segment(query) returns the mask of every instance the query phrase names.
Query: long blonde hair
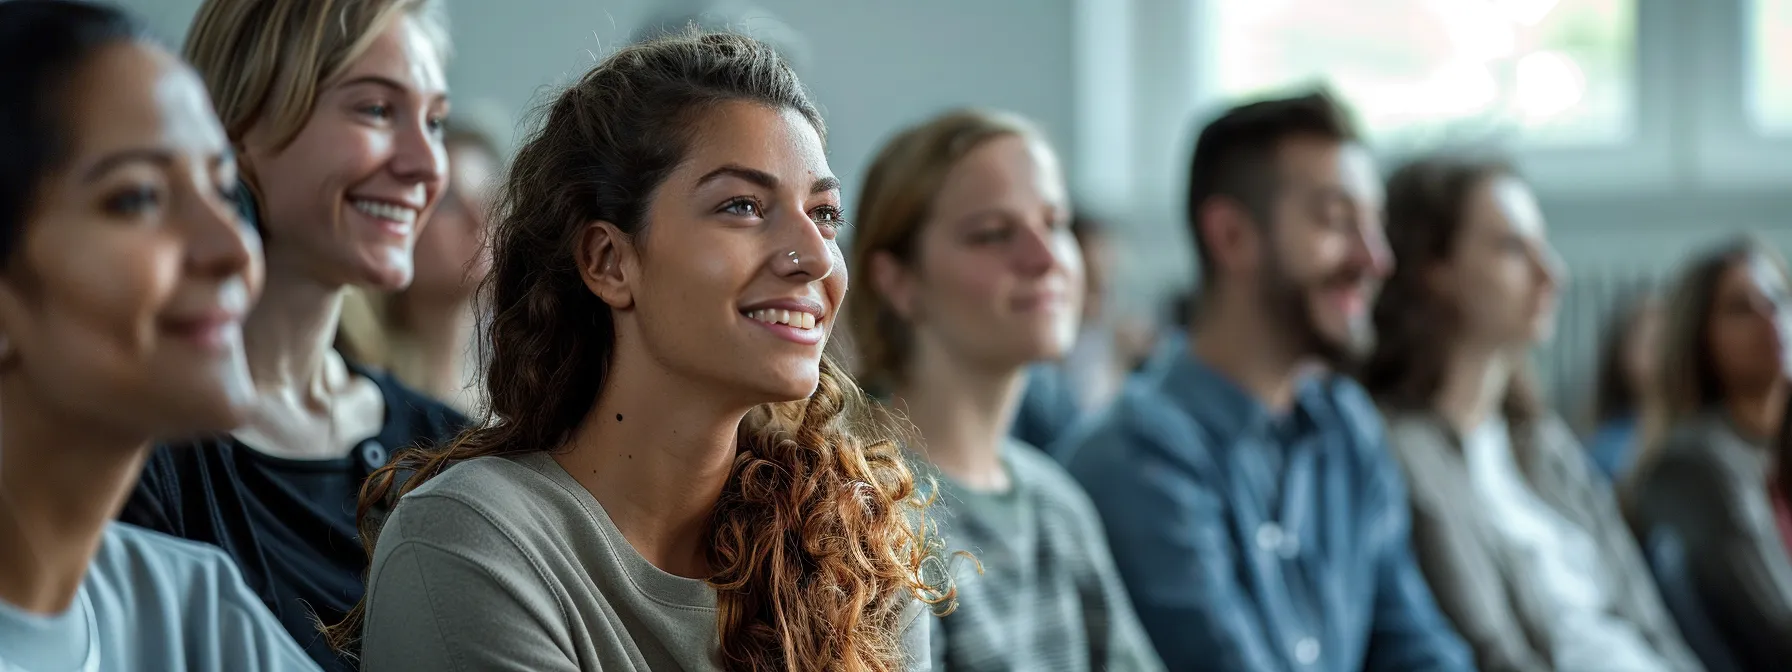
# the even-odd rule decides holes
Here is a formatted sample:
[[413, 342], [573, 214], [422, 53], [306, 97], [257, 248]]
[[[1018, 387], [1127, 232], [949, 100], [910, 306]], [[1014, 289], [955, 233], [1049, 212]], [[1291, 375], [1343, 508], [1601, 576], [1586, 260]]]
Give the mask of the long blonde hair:
[[1646, 406], [1639, 452], [1633, 474], [1641, 474], [1655, 460], [1670, 429], [1696, 417], [1723, 402], [1725, 391], [1716, 368], [1709, 341], [1710, 323], [1715, 308], [1719, 286], [1727, 270], [1755, 260], [1767, 260], [1786, 277], [1787, 263], [1771, 246], [1752, 235], [1729, 240], [1694, 257], [1681, 273], [1667, 298], [1656, 365], [1656, 384]]
[[[850, 269], [868, 269], [873, 255], [886, 252], [905, 264], [913, 262], [917, 237], [950, 170], [962, 159], [991, 140], [1014, 136], [1038, 141], [1044, 137], [1027, 119], [1007, 112], [977, 109], [951, 111], [901, 132], [885, 144], [868, 169], [853, 220]], [[856, 356], [857, 376], [873, 389], [884, 389], [896, 384], [913, 353], [909, 326], [892, 308], [888, 299], [874, 282], [857, 284], [845, 310]]]
[[198, 10], [183, 49], [185, 58], [201, 73], [219, 117], [233, 142], [238, 142], [258, 123], [266, 122], [277, 149], [295, 138], [312, 114], [320, 90], [343, 74], [394, 21], [409, 17], [429, 39], [445, 62], [451, 48], [446, 15], [438, 0], [207, 0]]

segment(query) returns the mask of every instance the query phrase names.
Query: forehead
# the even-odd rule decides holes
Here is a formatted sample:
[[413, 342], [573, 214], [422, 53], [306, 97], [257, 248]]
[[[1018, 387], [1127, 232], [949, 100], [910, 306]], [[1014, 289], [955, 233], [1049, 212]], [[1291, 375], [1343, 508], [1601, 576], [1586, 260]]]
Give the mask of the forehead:
[[1382, 195], [1382, 186], [1372, 154], [1361, 143], [1340, 141], [1322, 136], [1301, 134], [1287, 137], [1278, 144], [1276, 154], [1276, 168], [1285, 184], [1296, 188], [1336, 190], [1347, 196], [1373, 203], [1380, 203]]
[[805, 191], [814, 180], [832, 177], [825, 155], [825, 148], [819, 132], [802, 114], [793, 109], [780, 108], [744, 101], [730, 101], [718, 105], [704, 113], [698, 121], [697, 134], [677, 172], [704, 174], [717, 167], [731, 164], [771, 173]]
[[1468, 220], [1469, 226], [1489, 230], [1512, 230], [1531, 235], [1542, 235], [1545, 227], [1544, 217], [1533, 193], [1523, 181], [1508, 175], [1497, 175], [1480, 181], [1470, 193]]
[[228, 143], [211, 109], [210, 102], [199, 78], [169, 52], [148, 43], [132, 42], [110, 46], [97, 53], [70, 83], [62, 107], [75, 154], [82, 155], [150, 145], [198, 155], [221, 154]]
[[1010, 134], [987, 140], [962, 157], [950, 168], [935, 200], [937, 208], [944, 210], [972, 207], [991, 202], [1044, 202], [1055, 205], [1063, 203], [1067, 197], [1056, 158], [1048, 148], [1038, 141], [1019, 135]]
[[435, 96], [445, 93], [447, 86], [441, 49], [429, 32], [412, 17], [400, 16], [377, 34], [368, 47], [345, 71], [340, 79], [349, 80], [367, 76], [380, 76], [405, 86], [424, 96]]

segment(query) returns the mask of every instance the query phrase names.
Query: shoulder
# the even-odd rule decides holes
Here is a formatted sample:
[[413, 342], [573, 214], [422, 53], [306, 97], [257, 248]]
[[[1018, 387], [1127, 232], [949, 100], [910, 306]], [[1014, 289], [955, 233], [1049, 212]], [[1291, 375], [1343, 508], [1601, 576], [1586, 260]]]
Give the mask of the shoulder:
[[1140, 378], [1128, 382], [1110, 406], [1077, 427], [1067, 441], [1066, 463], [1070, 472], [1081, 482], [1091, 473], [1113, 469], [1133, 469], [1148, 461], [1177, 463], [1188, 469], [1205, 470], [1211, 460], [1208, 436], [1199, 423], [1150, 378]]
[[1068, 507], [1078, 511], [1093, 511], [1087, 495], [1066, 468], [1038, 449], [1022, 441], [1012, 439], [1007, 448], [1008, 461], [1017, 482], [1032, 492], [1033, 496], [1051, 505]]
[[544, 454], [515, 457], [482, 457], [455, 464], [399, 499], [379, 533], [376, 556], [408, 542], [419, 542], [442, 549], [475, 554], [500, 553], [506, 548], [519, 550], [563, 544], [568, 534], [588, 518], [576, 496], [532, 463], [552, 459]]
[[234, 562], [219, 548], [178, 538], [125, 523], [113, 523], [108, 526], [91, 570], [121, 584], [120, 588], [143, 600], [167, 600], [166, 610], [177, 610], [180, 606], [203, 602], [223, 607], [246, 608], [261, 607], [259, 600], [249, 593]]
[[1323, 406], [1336, 415], [1335, 420], [1346, 429], [1368, 443], [1377, 444], [1386, 439], [1386, 424], [1380, 410], [1365, 389], [1353, 379], [1342, 375], [1329, 375], [1315, 383], [1320, 387], [1319, 398]]

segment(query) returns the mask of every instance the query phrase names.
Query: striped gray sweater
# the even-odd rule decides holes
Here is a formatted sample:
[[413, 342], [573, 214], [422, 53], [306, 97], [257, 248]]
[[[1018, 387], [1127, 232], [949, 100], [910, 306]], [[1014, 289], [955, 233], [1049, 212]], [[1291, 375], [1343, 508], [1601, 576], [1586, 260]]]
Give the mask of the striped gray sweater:
[[934, 670], [959, 671], [1127, 672], [1163, 670], [1121, 584], [1102, 528], [1087, 495], [1057, 463], [1035, 448], [1015, 440], [1004, 447], [1002, 459], [1010, 474], [1011, 490], [998, 493], [974, 491], [950, 480], [916, 456], [918, 471], [935, 476], [940, 492], [932, 511], [948, 550], [969, 550], [984, 567], [980, 576], [970, 562], [954, 561], [953, 572], [960, 592], [957, 611], [935, 622], [932, 643]]

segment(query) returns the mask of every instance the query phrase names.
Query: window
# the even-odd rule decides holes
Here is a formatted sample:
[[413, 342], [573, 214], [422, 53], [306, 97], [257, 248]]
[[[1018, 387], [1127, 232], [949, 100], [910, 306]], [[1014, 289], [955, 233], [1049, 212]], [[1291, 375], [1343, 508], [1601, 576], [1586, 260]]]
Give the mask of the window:
[[[1207, 1], [1203, 18], [1208, 28], [1207, 80], [1218, 95], [1231, 100], [1325, 82], [1349, 103], [1373, 140], [1384, 143], [1423, 143], [1441, 138], [1515, 138], [1520, 144], [1536, 147], [1614, 146], [1632, 141], [1636, 132], [1636, 0], [1211, 0]], [[1778, 82], [1792, 76], [1792, 59], [1779, 58]], [[1792, 32], [1774, 42], [1781, 55], [1792, 47]], [[1792, 97], [1787, 98], [1781, 116], [1792, 128]], [[1760, 0], [1788, 13], [1792, 0]], [[1779, 89], [1791, 97], [1792, 86]]]
[[1792, 135], [1792, 0], [1754, 0], [1748, 17], [1750, 42], [1748, 96], [1752, 120], [1760, 132], [1773, 135]]

